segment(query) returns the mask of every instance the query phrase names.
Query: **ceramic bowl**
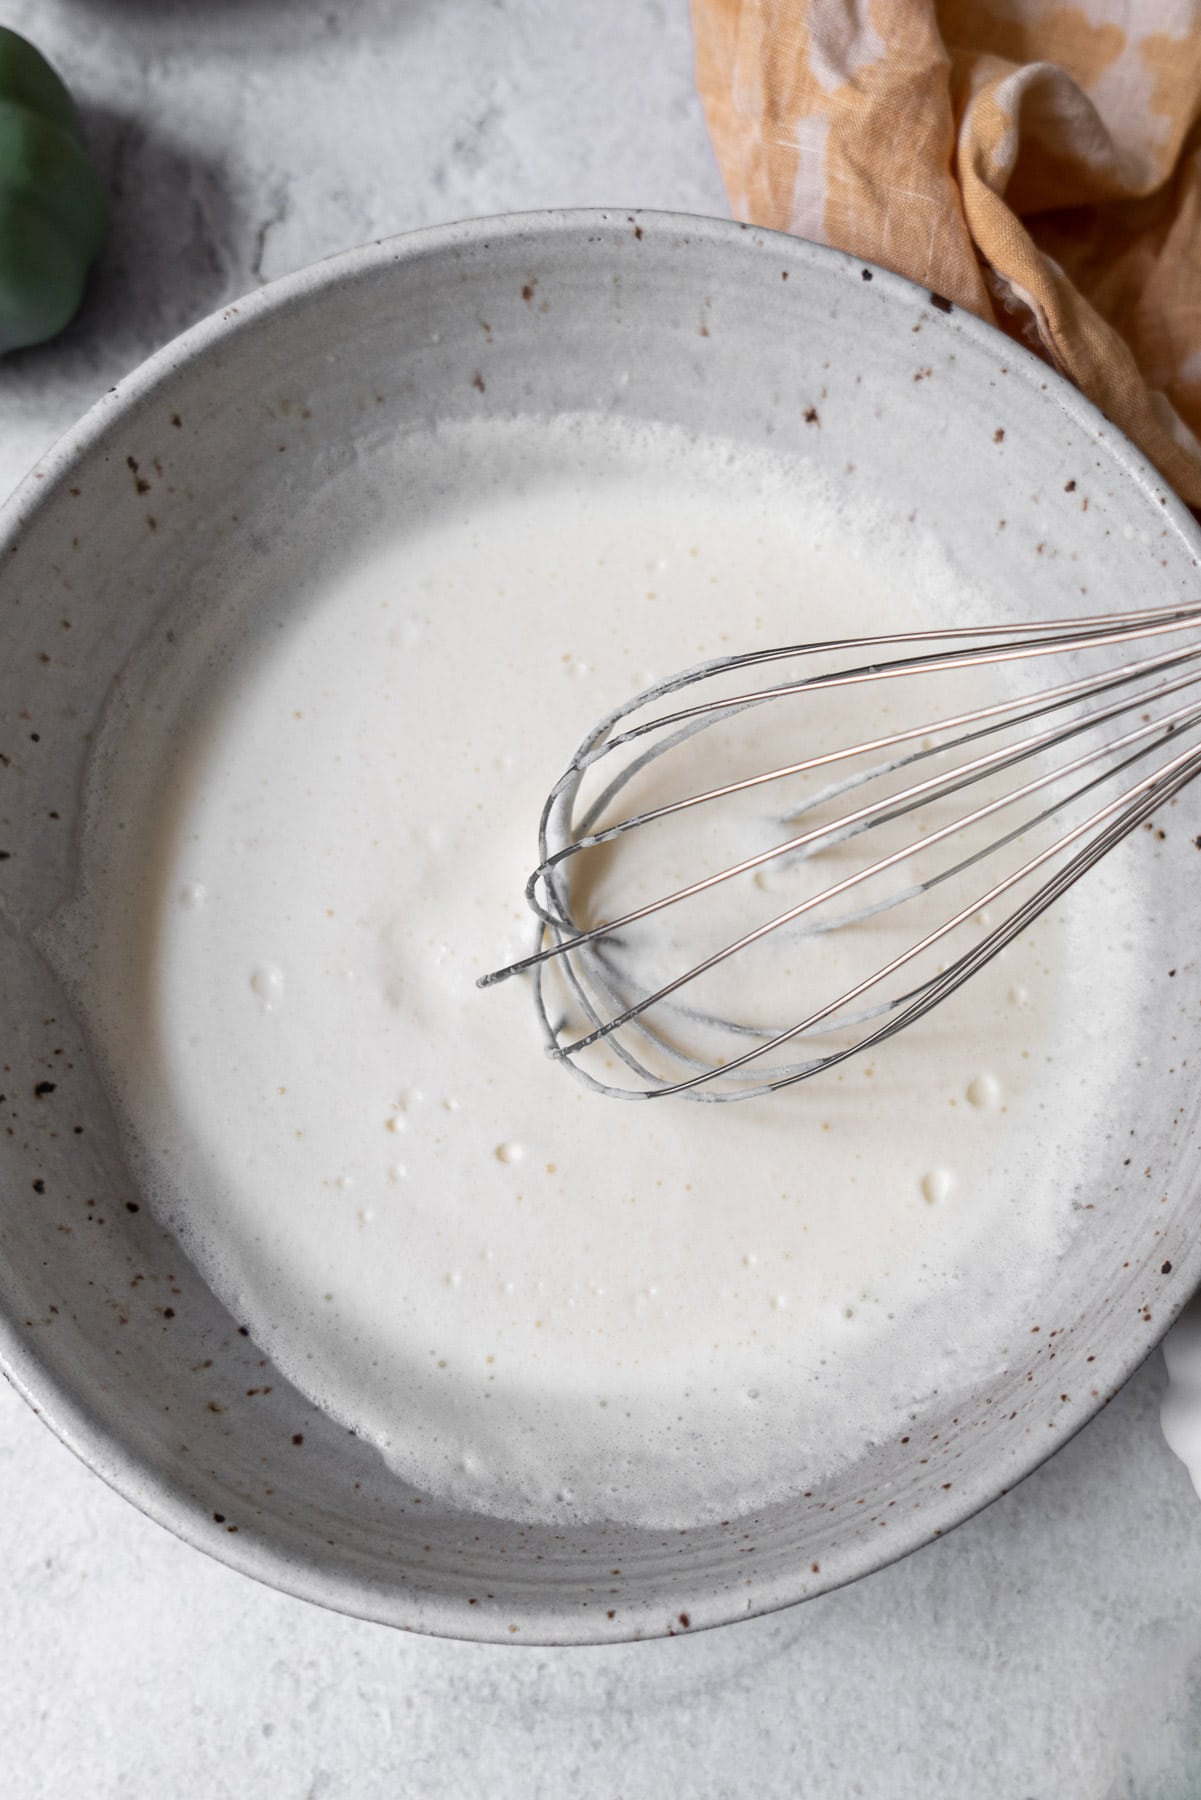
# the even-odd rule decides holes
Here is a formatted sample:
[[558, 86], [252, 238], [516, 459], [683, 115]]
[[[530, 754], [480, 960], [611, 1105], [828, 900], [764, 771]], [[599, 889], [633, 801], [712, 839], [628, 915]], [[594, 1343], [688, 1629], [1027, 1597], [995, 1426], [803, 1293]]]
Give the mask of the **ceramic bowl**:
[[110, 393], [37, 467], [0, 516], [0, 1351], [7, 1376], [92, 1468], [162, 1524], [244, 1572], [330, 1607], [409, 1628], [508, 1643], [597, 1642], [699, 1628], [784, 1606], [863, 1575], [946, 1531], [1020, 1479], [1095, 1413], [1157, 1341], [1201, 1274], [1195, 1177], [1200, 1118], [1185, 1060], [1201, 1051], [1197, 981], [1177, 926], [1195, 889], [1199, 796], [1178, 802], [1168, 842], [1139, 834], [1148, 919], [1166, 950], [1128, 1027], [1129, 1096], [1082, 1176], [1089, 1190], [1069, 1256], [1030, 1272], [1022, 1345], [989, 1388], [930, 1403], [915, 1426], [787, 1506], [711, 1528], [667, 1534], [622, 1528], [536, 1529], [450, 1511], [394, 1476], [375, 1452], [305, 1402], [214, 1297], [138, 1194], [79, 1022], [37, 947], [37, 933], [74, 887], [79, 802], [91, 741], [128, 658], [197, 594], [230, 583], [327, 481], [406, 423], [491, 414], [613, 411], [812, 456], [830, 476], [913, 514], [1014, 605], [1059, 614], [1197, 593], [1198, 530], [1143, 457], [1047, 367], [998, 332], [898, 278], [796, 240], [712, 220], [583, 211], [470, 223], [367, 247], [267, 287], [188, 332]]

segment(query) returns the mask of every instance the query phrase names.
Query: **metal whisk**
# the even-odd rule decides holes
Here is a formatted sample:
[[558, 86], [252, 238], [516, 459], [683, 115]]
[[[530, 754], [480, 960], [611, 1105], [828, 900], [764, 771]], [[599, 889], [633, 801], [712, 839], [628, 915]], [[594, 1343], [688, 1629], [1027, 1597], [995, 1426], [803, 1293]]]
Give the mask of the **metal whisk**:
[[[1201, 602], [1096, 617], [859, 637], [759, 651], [707, 661], [638, 694], [594, 726], [549, 794], [539, 823], [539, 861], [525, 892], [539, 927], [533, 952], [481, 979], [481, 987], [530, 971], [549, 1052], [601, 1093], [628, 1098], [748, 1099], [805, 1080], [891, 1038], [958, 990], [1121, 840], [1165, 805], [1201, 767]], [[769, 685], [748, 686], [748, 675], [768, 668]]]

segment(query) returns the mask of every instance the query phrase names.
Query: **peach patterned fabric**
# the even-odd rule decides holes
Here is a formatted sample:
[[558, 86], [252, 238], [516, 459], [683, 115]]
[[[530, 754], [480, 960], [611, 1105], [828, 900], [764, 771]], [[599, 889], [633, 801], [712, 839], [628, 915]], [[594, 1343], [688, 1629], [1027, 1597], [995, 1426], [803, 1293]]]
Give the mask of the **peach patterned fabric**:
[[1137, 442], [1188, 503], [1201, 505], [1201, 0], [1085, 0], [1066, 6], [1031, 0], [691, 0], [700, 93], [736, 216], [830, 244], [902, 273], [1031, 343]]

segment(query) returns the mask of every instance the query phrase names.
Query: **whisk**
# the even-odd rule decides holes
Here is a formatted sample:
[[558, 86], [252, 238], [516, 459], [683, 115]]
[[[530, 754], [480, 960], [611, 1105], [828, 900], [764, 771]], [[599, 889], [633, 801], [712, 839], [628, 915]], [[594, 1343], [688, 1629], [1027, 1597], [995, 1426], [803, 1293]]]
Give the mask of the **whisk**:
[[844, 638], [718, 657], [658, 683], [611, 711], [586, 736], [544, 804], [527, 901], [538, 922], [535, 949], [479, 982], [480, 986], [529, 972], [549, 1053], [606, 1096], [746, 1100], [804, 1081], [880, 1044], [931, 1012], [1002, 951], [1107, 852], [1159, 810], [1201, 770], [1201, 602], [1090, 617]]

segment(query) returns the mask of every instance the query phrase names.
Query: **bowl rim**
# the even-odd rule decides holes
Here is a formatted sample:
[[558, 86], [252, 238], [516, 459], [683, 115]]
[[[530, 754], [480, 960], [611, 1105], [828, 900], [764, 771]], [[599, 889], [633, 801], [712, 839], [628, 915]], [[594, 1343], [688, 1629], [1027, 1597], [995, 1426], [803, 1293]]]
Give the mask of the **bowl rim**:
[[[276, 280], [210, 313], [137, 365], [49, 447], [0, 507], [0, 557], [14, 551], [29, 520], [52, 498], [57, 482], [119, 420], [165, 383], [203, 360], [211, 351], [276, 314], [385, 267], [503, 242], [615, 233], [645, 222], [657, 235], [711, 243], [719, 256], [743, 240], [761, 248], [774, 242], [790, 262], [835, 277], [871, 280], [873, 294], [894, 305], [953, 314], [954, 329], [992, 360], [1002, 345], [1009, 375], [1044, 394], [1099, 448], [1121, 480], [1134, 483], [1201, 561], [1201, 527], [1150, 461], [1098, 408], [1044, 361], [993, 325], [898, 274], [821, 244], [729, 219], [642, 208], [590, 208], [527, 210], [426, 227], [337, 253]], [[435, 1637], [529, 1647], [607, 1645], [671, 1635], [672, 1608], [662, 1601], [623, 1600], [619, 1627], [576, 1607], [522, 1607], [520, 1631], [514, 1636], [504, 1612], [469, 1606], [457, 1597], [385, 1591], [316, 1559], [301, 1561], [252, 1534], [213, 1540], [207, 1512], [149, 1466], [89, 1410], [8, 1317], [0, 1311], [0, 1373], [86, 1466], [151, 1520], [213, 1559], [278, 1591], [350, 1616]], [[1200, 1233], [1192, 1250], [1177, 1255], [1175, 1292], [1157, 1306], [1155, 1328], [1115, 1360], [1113, 1383], [1088, 1400], [1049, 1444], [1033, 1437], [1028, 1456], [1014, 1458], [1003, 1483], [975, 1476], [897, 1533], [852, 1571], [814, 1577], [799, 1570], [759, 1578], [749, 1597], [710, 1600], [686, 1634], [771, 1613], [847, 1585], [915, 1552], [992, 1504], [1047, 1460], [1103, 1409], [1159, 1343], [1201, 1282]]]

